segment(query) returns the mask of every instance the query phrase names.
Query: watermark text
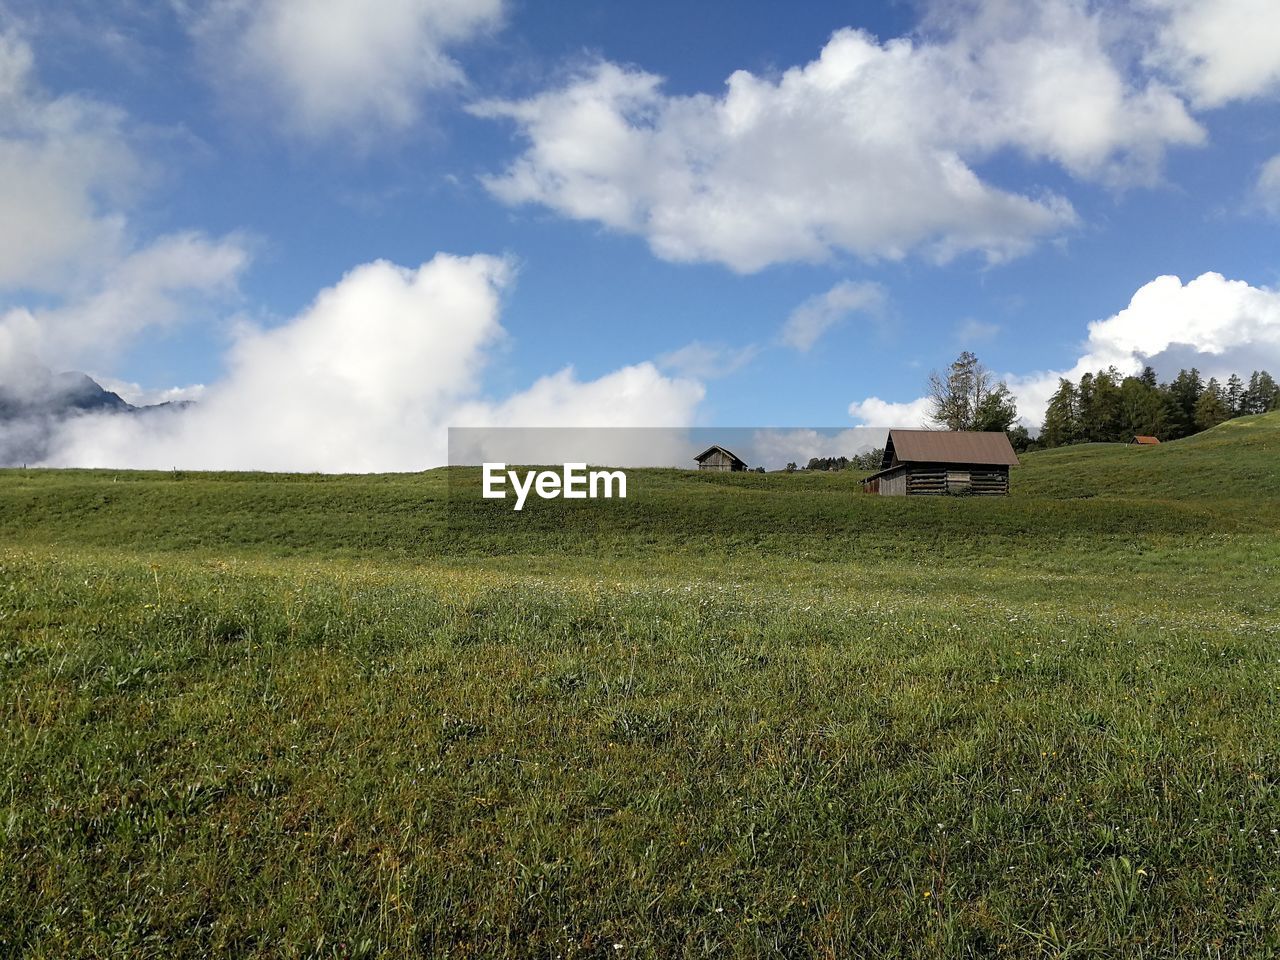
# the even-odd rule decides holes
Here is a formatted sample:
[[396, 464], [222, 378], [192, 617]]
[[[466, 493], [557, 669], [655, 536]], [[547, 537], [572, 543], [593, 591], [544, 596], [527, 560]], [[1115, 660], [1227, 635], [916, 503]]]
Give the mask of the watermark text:
[[486, 499], [506, 499], [508, 484], [515, 493], [514, 511], [521, 511], [531, 491], [542, 499], [554, 499], [560, 497], [566, 499], [627, 498], [626, 474], [620, 470], [588, 470], [585, 462], [566, 462], [560, 471], [550, 470], [508, 470], [505, 462], [484, 462], [482, 496]]

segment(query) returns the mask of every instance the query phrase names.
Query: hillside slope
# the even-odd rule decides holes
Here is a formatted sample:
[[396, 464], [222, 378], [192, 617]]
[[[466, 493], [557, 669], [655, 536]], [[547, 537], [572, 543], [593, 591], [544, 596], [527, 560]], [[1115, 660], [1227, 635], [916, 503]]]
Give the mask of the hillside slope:
[[1015, 491], [1024, 496], [1062, 498], [1102, 496], [1149, 497], [1180, 499], [1280, 499], [1280, 411], [1232, 420], [1194, 436], [1149, 448], [1116, 444], [1083, 444], [1023, 455], [1023, 467], [1015, 472]]
[[855, 473], [711, 474], [677, 470], [631, 470], [626, 501], [531, 501], [516, 515], [509, 502], [481, 500], [478, 469], [453, 468], [417, 474], [350, 476], [26, 470], [0, 471], [0, 537], [9, 543], [352, 556], [422, 559], [474, 554], [637, 553], [778, 554], [847, 559], [873, 554], [963, 554], [985, 543], [1020, 544], [1024, 550], [1051, 549], [1055, 538], [1273, 531], [1280, 527], [1280, 414], [1235, 421], [1190, 439], [1147, 450], [1111, 445], [1084, 445], [1028, 455], [1014, 474], [1010, 498], [890, 498], [864, 495]]
[[[678, 470], [634, 471], [627, 500], [535, 502], [523, 513], [478, 497], [478, 470], [379, 476], [0, 471], [0, 890], [0, 956], [63, 957], [688, 957], [1279, 957], [1280, 693], [1280, 535], [1274, 483], [1252, 499], [1215, 500], [1209, 479], [1269, 469], [1279, 422], [1270, 417], [1152, 452], [1083, 447], [1028, 457], [1009, 498], [892, 498], [861, 495], [855, 474], [710, 475]], [[1088, 483], [1120, 494], [1081, 496]]]

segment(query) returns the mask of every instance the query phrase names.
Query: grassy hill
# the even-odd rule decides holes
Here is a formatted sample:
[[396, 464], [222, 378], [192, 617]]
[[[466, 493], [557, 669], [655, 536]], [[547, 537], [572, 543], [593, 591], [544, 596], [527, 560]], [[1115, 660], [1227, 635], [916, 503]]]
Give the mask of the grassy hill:
[[1280, 412], [1235, 419], [1194, 436], [1149, 448], [1112, 444], [1086, 444], [1033, 453], [1024, 458], [1026, 468], [1018, 473], [1018, 492], [1027, 496], [1064, 498], [1106, 495], [1133, 498], [1164, 498], [1270, 502], [1280, 498]]
[[637, 470], [626, 502], [536, 503], [519, 515], [474, 498], [475, 470], [367, 477], [0, 471], [0, 888], [0, 956], [842, 957], [1265, 956], [1280, 953], [1280, 593], [1280, 415], [1245, 419], [1151, 451], [1092, 445], [1027, 455], [1007, 500], [864, 497], [850, 474], [721, 476]]
[[629, 499], [605, 504], [531, 501], [519, 516], [505, 503], [479, 501], [479, 471], [456, 468], [413, 474], [351, 476], [83, 471], [0, 471], [0, 537], [11, 543], [45, 543], [84, 546], [134, 546], [150, 550], [205, 550], [429, 559], [497, 551], [535, 552], [603, 541], [618, 550], [813, 551], [845, 559], [933, 542], [945, 550], [947, 541], [1019, 538], [1033, 547], [1046, 538], [1274, 528], [1280, 523], [1280, 413], [1231, 421], [1203, 434], [1150, 449], [1096, 443], [1028, 454], [1015, 472], [1009, 500], [905, 499], [862, 496], [855, 473], [715, 474], [676, 470], [632, 470]]

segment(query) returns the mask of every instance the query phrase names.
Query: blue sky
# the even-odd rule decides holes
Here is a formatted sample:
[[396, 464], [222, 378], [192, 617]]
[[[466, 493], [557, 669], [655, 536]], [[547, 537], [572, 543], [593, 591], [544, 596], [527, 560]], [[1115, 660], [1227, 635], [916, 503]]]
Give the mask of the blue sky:
[[[175, 0], [171, 3], [0, 0], [0, 164], [18, 179], [0, 197], [14, 266], [0, 274], [0, 360], [83, 368], [136, 399], [196, 395], [212, 410], [277, 409], [315, 389], [364, 396], [343, 422], [283, 414], [274, 441], [238, 448], [230, 412], [159, 438], [82, 424], [61, 462], [164, 463], [205, 447], [184, 433], [229, 433], [208, 465], [396, 469], [439, 459], [436, 439], [407, 453], [395, 421], [432, 433], [463, 420], [525, 423], [690, 421], [706, 425], [915, 425], [926, 375], [968, 348], [1011, 382], [1033, 427], [1055, 378], [1101, 364], [1199, 362], [1210, 372], [1280, 363], [1280, 11], [1264, 0], [1136, 0], [1132, 5], [978, 0], [966, 4], [477, 2], [453, 0]], [[317, 314], [317, 297], [375, 260], [407, 270], [338, 317]], [[409, 275], [444, 253], [463, 259], [487, 298], [413, 284]], [[369, 456], [313, 456], [311, 437], [335, 430], [371, 447]], [[259, 374], [262, 353], [315, 357], [308, 368]], [[413, 353], [420, 380], [379, 366]], [[23, 246], [28, 229], [47, 231], [38, 257]]]

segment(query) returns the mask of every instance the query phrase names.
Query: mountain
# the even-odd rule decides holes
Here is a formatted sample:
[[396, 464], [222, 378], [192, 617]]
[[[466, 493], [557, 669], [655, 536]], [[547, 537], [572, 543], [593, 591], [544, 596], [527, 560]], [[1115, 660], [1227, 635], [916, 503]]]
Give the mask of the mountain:
[[36, 363], [25, 363], [17, 374], [9, 373], [0, 384], [0, 466], [12, 466], [40, 462], [47, 457], [52, 437], [59, 424], [70, 418], [93, 414], [131, 415], [185, 409], [192, 402], [182, 401], [140, 406], [132, 405], [114, 392], [107, 390], [86, 374], [78, 371], [55, 373]]

